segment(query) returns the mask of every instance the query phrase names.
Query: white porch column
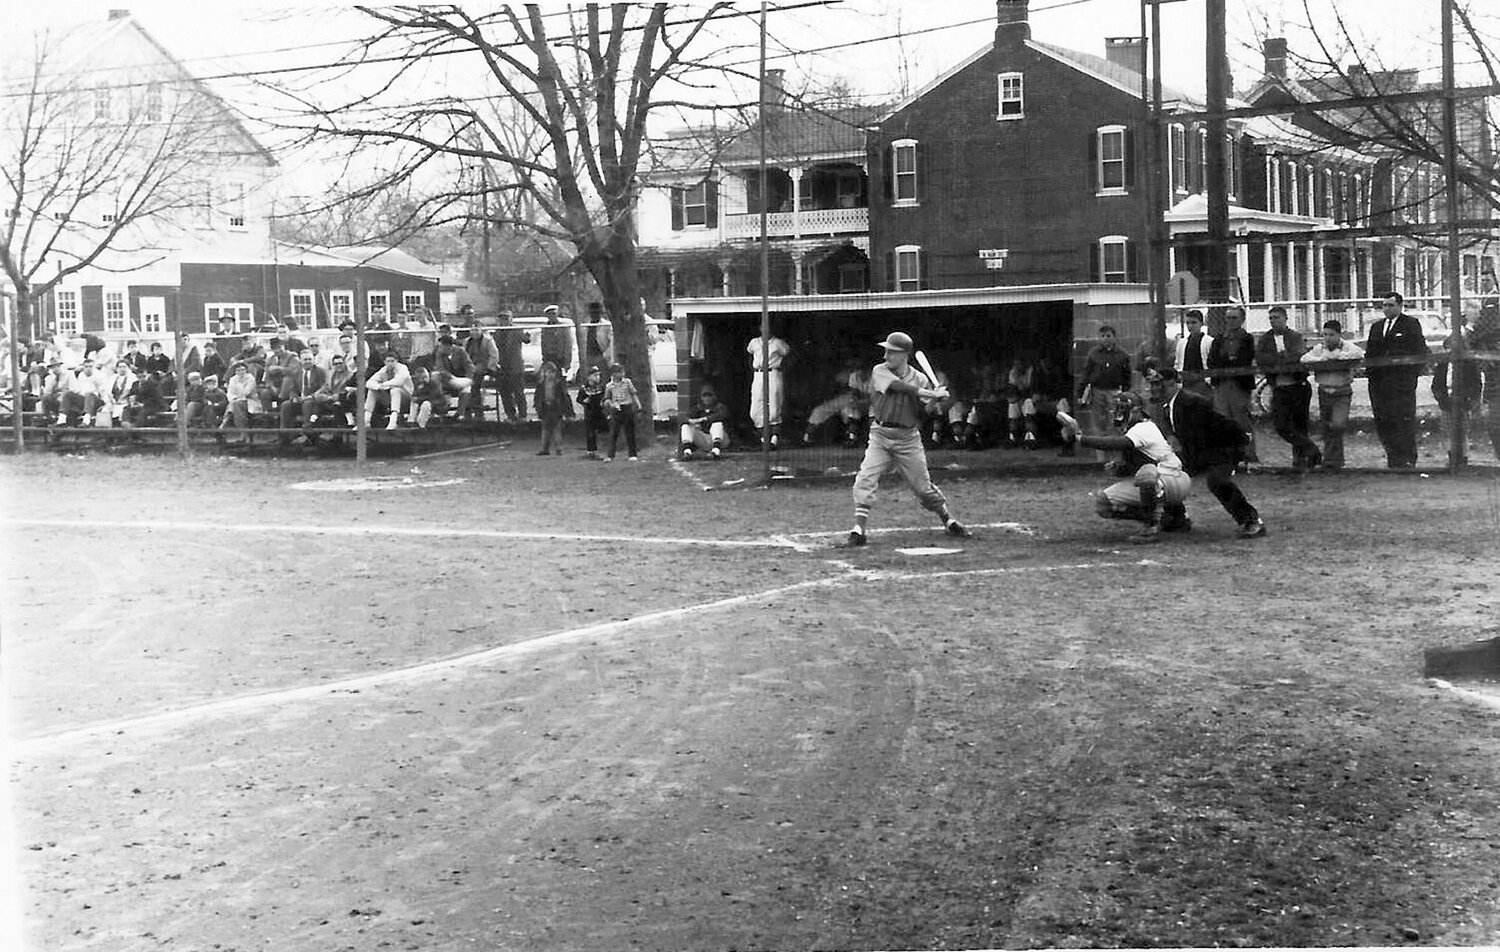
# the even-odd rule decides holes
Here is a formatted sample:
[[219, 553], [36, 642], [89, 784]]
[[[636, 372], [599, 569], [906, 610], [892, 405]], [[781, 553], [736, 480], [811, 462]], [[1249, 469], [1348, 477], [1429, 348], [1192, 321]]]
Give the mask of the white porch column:
[[1296, 259], [1297, 243], [1289, 241], [1286, 246], [1287, 250], [1286, 271], [1286, 300], [1293, 301], [1301, 299], [1301, 284], [1298, 272]]
[[1393, 249], [1392, 258], [1391, 289], [1405, 295], [1409, 293], [1409, 289], [1405, 286], [1405, 253], [1403, 248], [1398, 246]]
[[731, 282], [730, 284], [731, 264], [728, 259], [720, 259], [719, 266], [721, 270], [721, 296], [727, 297], [730, 296]]
[[1252, 297], [1252, 293], [1250, 285], [1250, 246], [1242, 243], [1236, 246], [1236, 271], [1242, 303], [1248, 303]]
[[1357, 247], [1351, 247], [1349, 251], [1349, 278], [1348, 282], [1349, 296], [1356, 302], [1350, 306], [1352, 310], [1360, 308], [1360, 302], [1366, 297], [1361, 287], [1362, 272], [1359, 265], [1359, 251]]
[[800, 203], [800, 182], [805, 171], [799, 167], [794, 167], [789, 170], [792, 182], [793, 202], [793, 238], [801, 238]]
[[790, 254], [793, 273], [793, 293], [797, 295], [805, 294], [804, 283], [803, 262], [805, 258], [805, 252], [795, 251]]
[[1269, 302], [1275, 300], [1274, 263], [1274, 251], [1272, 242], [1267, 242], [1262, 246], [1263, 266], [1262, 301]]
[[[1276, 186], [1275, 163], [1273, 155], [1267, 153], [1264, 164], [1266, 197], [1265, 207], [1267, 211], [1276, 212], [1277, 191]], [[1267, 300], [1271, 299], [1268, 295]]]
[[[1316, 290], [1315, 296], [1321, 301], [1327, 300], [1326, 247], [1323, 243], [1315, 242], [1310, 247], [1310, 267], [1313, 273], [1314, 286]], [[1320, 303], [1312, 310], [1313, 321], [1312, 328], [1320, 327], [1326, 309], [1324, 304]]]

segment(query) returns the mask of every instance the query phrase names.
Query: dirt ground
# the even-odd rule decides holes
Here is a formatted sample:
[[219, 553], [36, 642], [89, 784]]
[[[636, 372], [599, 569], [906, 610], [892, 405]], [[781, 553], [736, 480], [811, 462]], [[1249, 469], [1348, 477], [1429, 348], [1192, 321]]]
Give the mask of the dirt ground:
[[[1093, 468], [1016, 474], [939, 469], [939, 480], [977, 538], [947, 540], [897, 485], [884, 489], [869, 548], [834, 549], [851, 515], [847, 481], [703, 493], [750, 463], [673, 467], [657, 448], [640, 464], [535, 457], [525, 443], [417, 462], [266, 461], [36, 456], [3, 461], [3, 629], [15, 850], [27, 948], [40, 950], [877, 949], [1181, 946], [1496, 945], [1500, 931], [1500, 712], [1422, 679], [1422, 651], [1499, 635], [1500, 483], [1492, 469], [1469, 477], [1371, 474], [1252, 475], [1243, 482], [1272, 534], [1247, 542], [1200, 486], [1193, 500], [1194, 531], [1146, 548], [1126, 543], [1131, 527], [1094, 518], [1089, 494], [1105, 482]], [[366, 490], [313, 493], [291, 485], [370, 475]], [[935, 558], [901, 553], [910, 545], [956, 549]]]

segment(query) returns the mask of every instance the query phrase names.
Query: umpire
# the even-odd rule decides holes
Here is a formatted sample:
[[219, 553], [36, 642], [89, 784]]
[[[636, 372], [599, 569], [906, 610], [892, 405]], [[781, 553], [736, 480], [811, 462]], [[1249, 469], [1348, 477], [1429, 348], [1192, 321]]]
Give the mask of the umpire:
[[[1265, 537], [1266, 528], [1257, 511], [1234, 481], [1234, 470], [1248, 446], [1249, 437], [1238, 423], [1216, 410], [1211, 402], [1201, 396], [1182, 390], [1176, 372], [1169, 369], [1148, 375], [1153, 401], [1159, 403], [1170, 436], [1175, 437], [1185, 471], [1191, 476], [1202, 475], [1209, 490], [1240, 527], [1239, 537], [1247, 539]], [[1163, 506], [1162, 529], [1169, 531], [1186, 531], [1191, 524], [1181, 503]]]

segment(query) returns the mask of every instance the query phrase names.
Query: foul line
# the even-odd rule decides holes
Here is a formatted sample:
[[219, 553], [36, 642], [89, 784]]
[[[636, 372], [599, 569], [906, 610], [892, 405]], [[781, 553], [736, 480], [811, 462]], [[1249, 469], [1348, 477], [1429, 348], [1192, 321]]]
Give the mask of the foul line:
[[690, 471], [679, 461], [675, 459], [669, 459], [669, 466], [677, 473], [690, 481], [697, 487], [704, 492], [713, 491], [713, 487]]
[[504, 448], [511, 446], [511, 441], [497, 441], [469, 447], [461, 447], [405, 457], [409, 460], [423, 460], [458, 454], [477, 452], [492, 449]]
[[135, 530], [169, 530], [199, 532], [236, 532], [251, 533], [372, 536], [399, 536], [441, 538], [481, 538], [514, 540], [635, 543], [652, 545], [701, 546], [735, 548], [797, 548], [790, 540], [778, 538], [743, 540], [510, 531], [474, 529], [373, 526], [314, 526], [290, 524], [231, 524], [184, 522], [137, 522], [117, 520], [71, 520], [9, 519], [0, 524], [9, 526], [63, 528], [111, 528]]
[[1464, 688], [1442, 679], [1430, 678], [1429, 680], [1436, 686], [1449, 692], [1464, 700], [1489, 708], [1500, 711], [1500, 697], [1490, 694], [1483, 693]]
[[[1016, 522], [994, 522], [994, 523], [966, 524], [969, 529], [1002, 529], [1024, 535], [1036, 535], [1036, 527]], [[943, 532], [943, 526], [930, 524], [922, 526], [903, 526], [867, 529], [867, 536], [915, 532]], [[791, 540], [829, 538], [840, 538], [848, 534], [848, 530], [822, 531], [794, 533], [784, 537]]]
[[572, 629], [392, 671], [356, 676], [321, 684], [275, 690], [110, 721], [14, 741], [7, 747], [8, 760], [15, 763], [32, 755], [53, 753], [59, 746], [107, 735], [167, 728], [207, 717], [248, 713], [295, 701], [358, 693], [366, 689], [421, 681], [462, 669], [502, 661], [552, 647], [598, 638], [660, 622], [776, 598], [803, 590], [863, 582], [877, 582], [1123, 567], [1165, 564], [1149, 560], [1037, 565], [924, 573], [889, 572], [849, 569], [845, 574], [803, 581], [758, 592], [652, 612], [631, 618]]

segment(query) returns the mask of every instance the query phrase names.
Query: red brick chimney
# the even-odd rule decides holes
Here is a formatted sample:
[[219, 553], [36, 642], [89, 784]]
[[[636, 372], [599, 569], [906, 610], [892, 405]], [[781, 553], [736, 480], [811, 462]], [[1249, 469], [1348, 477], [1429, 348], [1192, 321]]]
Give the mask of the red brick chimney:
[[1009, 41], [1016, 42], [1030, 39], [1029, 18], [1029, 0], [997, 0], [997, 12], [996, 45]]
[[127, 9], [112, 9], [108, 11], [108, 19], [111, 20], [125, 19], [130, 17], [130, 11]]
[[1285, 38], [1266, 38], [1263, 44], [1264, 71], [1265, 77], [1285, 78], [1287, 62], [1287, 42]]
[[1144, 73], [1146, 48], [1144, 39], [1140, 37], [1110, 37], [1105, 39], [1105, 53], [1107, 60], [1127, 68], [1136, 73]]

